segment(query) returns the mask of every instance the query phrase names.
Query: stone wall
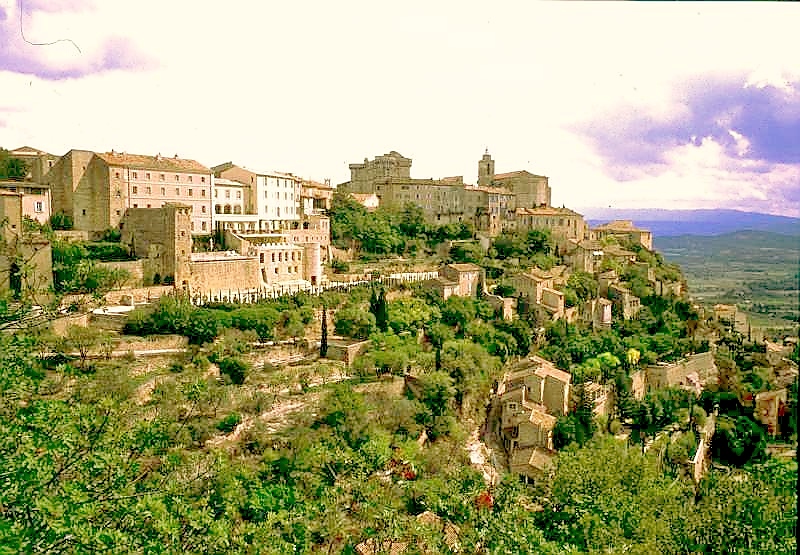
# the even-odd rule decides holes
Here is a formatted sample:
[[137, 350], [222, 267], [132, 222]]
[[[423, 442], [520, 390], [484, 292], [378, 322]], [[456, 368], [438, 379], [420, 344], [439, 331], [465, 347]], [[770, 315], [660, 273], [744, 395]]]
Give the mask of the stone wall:
[[124, 270], [130, 274], [130, 278], [118, 288], [120, 289], [133, 288], [141, 288], [144, 284], [144, 260], [134, 260], [132, 261], [98, 262], [97, 266], [102, 268]]
[[261, 282], [259, 276], [259, 263], [257, 258], [236, 257], [228, 259], [222, 258], [189, 262], [190, 271], [189, 288], [194, 293], [202, 293], [216, 291], [241, 291], [261, 288]]

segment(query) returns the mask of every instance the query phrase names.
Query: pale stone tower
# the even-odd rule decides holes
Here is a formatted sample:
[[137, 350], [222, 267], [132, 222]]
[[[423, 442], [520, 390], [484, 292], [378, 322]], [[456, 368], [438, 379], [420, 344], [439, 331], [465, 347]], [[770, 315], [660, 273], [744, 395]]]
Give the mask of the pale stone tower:
[[488, 152], [488, 147], [478, 164], [478, 186], [491, 186], [493, 182], [495, 173], [495, 164], [489, 153]]

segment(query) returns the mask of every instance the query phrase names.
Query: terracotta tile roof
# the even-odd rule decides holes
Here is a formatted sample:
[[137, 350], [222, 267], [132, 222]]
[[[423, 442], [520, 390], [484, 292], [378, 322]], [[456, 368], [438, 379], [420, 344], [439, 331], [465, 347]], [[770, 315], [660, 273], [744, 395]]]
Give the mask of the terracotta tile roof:
[[465, 192], [484, 192], [490, 194], [512, 195], [513, 193], [509, 190], [505, 188], [496, 187], [474, 186], [469, 187], [465, 187]]
[[477, 265], [470, 263], [451, 263], [446, 266], [456, 270], [460, 272], [472, 272], [481, 271], [481, 267]]
[[549, 216], [547, 215], [555, 216], [559, 215], [566, 216], [577, 216], [582, 217], [582, 215], [568, 208], [560, 207], [544, 206], [546, 207], [524, 208], [517, 208], [516, 213], [518, 215], [536, 215]]
[[543, 448], [536, 447], [532, 450], [531, 455], [528, 461], [529, 465], [541, 471], [545, 470], [552, 465], [553, 460], [555, 457], [556, 453]]
[[232, 187], [246, 187], [249, 186], [237, 181], [221, 178], [214, 178], [214, 184], [219, 186]]
[[557, 422], [557, 418], [542, 411], [538, 410], [532, 410], [528, 420], [532, 424], [537, 425], [545, 429], [553, 429]]
[[94, 154], [110, 165], [142, 169], [149, 169], [157, 171], [167, 171], [192, 172], [210, 174], [211, 170], [194, 160], [175, 157], [153, 156], [111, 152]]
[[495, 174], [493, 179], [497, 180], [501, 180], [516, 177], [527, 177], [546, 178], [546, 176], [539, 175], [533, 174], [525, 170], [514, 171], [505, 173]]
[[631, 220], [614, 220], [614, 221], [607, 223], [599, 225], [594, 230], [607, 231], [645, 231], [636, 228]]

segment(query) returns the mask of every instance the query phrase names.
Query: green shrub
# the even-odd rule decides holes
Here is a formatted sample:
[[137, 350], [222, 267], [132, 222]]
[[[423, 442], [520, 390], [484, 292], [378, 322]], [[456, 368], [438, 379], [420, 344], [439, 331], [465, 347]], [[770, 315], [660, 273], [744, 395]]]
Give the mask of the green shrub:
[[235, 429], [238, 424], [240, 424], [242, 419], [240, 413], [231, 413], [224, 417], [217, 425], [217, 429], [225, 433], [230, 433]]
[[240, 359], [235, 357], [229, 357], [220, 361], [219, 364], [220, 372], [228, 377], [233, 384], [239, 385], [243, 384], [249, 369], [246, 363]]

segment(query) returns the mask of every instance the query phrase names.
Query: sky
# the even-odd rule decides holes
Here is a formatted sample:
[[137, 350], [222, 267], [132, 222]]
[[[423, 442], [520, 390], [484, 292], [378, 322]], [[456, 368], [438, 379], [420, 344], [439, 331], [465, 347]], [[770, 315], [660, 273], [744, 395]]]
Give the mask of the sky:
[[477, 181], [477, 161], [488, 148], [498, 173], [521, 170], [549, 176], [555, 206], [631, 208], [731, 208], [800, 217], [800, 34], [796, 30], [800, 9], [795, 3], [451, 2], [302, 1], [282, 2], [175, 0], [0, 0], [0, 147], [30, 146], [61, 155], [73, 148], [188, 157], [210, 167], [228, 161], [254, 169], [283, 171], [336, 184], [349, 180], [349, 164], [394, 150], [413, 159], [411, 177], [428, 178], [462, 175], [469, 184]]

